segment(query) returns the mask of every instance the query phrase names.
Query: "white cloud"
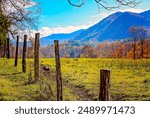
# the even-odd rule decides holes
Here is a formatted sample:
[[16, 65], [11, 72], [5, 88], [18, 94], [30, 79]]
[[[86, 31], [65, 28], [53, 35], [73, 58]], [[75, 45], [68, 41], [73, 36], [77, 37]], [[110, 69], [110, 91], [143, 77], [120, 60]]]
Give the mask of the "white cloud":
[[140, 13], [146, 10], [141, 9], [131, 8], [129, 9], [121, 10], [121, 12], [126, 12], [127, 11], [131, 12]]
[[43, 27], [37, 32], [40, 32], [41, 36], [42, 37], [49, 36], [47, 35], [58, 33], [70, 33], [80, 29], [85, 29], [91, 26], [92, 24], [94, 24], [89, 22], [87, 25], [75, 26], [71, 26], [61, 27], [51, 28], [47, 27]]

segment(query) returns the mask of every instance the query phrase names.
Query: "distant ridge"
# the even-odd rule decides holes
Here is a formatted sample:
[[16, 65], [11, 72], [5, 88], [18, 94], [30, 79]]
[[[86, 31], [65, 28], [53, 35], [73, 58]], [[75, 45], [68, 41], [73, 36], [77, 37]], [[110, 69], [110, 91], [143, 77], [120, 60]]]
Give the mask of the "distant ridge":
[[123, 12], [117, 12], [107, 17], [98, 23], [91, 27], [87, 29], [80, 34], [71, 40], [78, 40], [82, 42], [89, 42], [89, 43], [94, 41], [97, 42], [101, 42], [105, 40], [111, 41], [125, 39], [129, 37], [129, 34], [128, 29], [132, 26], [142, 26], [150, 29], [150, 10], [141, 13]]
[[76, 36], [82, 32], [83, 31], [85, 30], [82, 29], [71, 33], [65, 33], [53, 34], [46, 37], [41, 38], [40, 41], [41, 46], [45, 47], [46, 46], [49, 44], [53, 44], [54, 42], [54, 40], [60, 40], [58, 41], [62, 42], [66, 41]]
[[119, 40], [123, 40], [129, 37], [129, 31], [128, 31], [131, 26], [142, 26], [148, 29], [150, 29], [150, 10], [140, 13], [126, 12], [117, 12], [108, 16], [96, 24], [84, 30], [82, 29], [69, 34], [62, 34], [64, 33], [57, 34], [53, 34], [49, 36], [42, 38], [41, 39], [41, 44], [42, 46], [46, 46], [48, 44], [52, 44], [54, 40], [60, 40], [60, 42], [68, 41], [74, 41], [78, 42], [82, 44], [83, 43], [92, 43], [97, 44], [106, 40], [111, 41]]

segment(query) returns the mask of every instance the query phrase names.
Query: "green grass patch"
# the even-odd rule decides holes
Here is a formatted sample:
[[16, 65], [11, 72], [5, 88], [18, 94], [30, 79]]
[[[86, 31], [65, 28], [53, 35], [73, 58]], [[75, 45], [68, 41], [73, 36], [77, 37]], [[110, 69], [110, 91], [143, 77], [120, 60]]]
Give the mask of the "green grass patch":
[[[100, 72], [101, 69], [111, 69], [111, 100], [124, 100], [122, 101], [131, 100], [150, 100], [150, 60], [148, 59], [137, 60], [123, 59], [70, 59], [62, 58], [61, 61], [61, 66], [63, 82], [63, 96], [64, 100], [84, 100], [87, 96], [93, 100], [97, 100], [99, 92]], [[53, 80], [48, 81], [45, 76], [41, 77], [41, 81], [36, 84], [26, 85], [25, 84], [28, 80], [28, 73], [30, 69], [33, 72], [33, 59], [27, 59], [27, 73], [22, 73], [21, 66], [21, 60], [19, 60], [18, 67], [13, 67], [14, 63], [14, 59], [6, 60], [8, 59], [0, 59], [0, 100], [56, 100], [56, 87], [55, 76], [53, 76]], [[40, 59], [40, 64], [49, 66], [53, 74], [55, 74], [55, 59]]]

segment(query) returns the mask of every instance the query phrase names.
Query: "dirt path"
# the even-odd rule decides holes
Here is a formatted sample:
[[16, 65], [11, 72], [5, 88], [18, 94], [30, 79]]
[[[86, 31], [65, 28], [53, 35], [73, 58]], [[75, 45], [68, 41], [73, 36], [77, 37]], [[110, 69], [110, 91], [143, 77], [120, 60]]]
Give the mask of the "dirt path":
[[95, 101], [94, 97], [93, 99], [94, 95], [95, 94], [89, 94], [89, 90], [85, 89], [86, 88], [82, 85], [75, 85], [71, 83], [67, 80], [64, 80], [66, 81], [62, 81], [64, 82], [64, 86], [65, 86], [73, 90], [75, 95], [79, 96], [80, 97], [76, 100], [79, 101]]
[[[78, 96], [77, 102], [78, 101], [95, 101], [94, 96], [94, 94], [89, 94], [89, 90], [85, 89], [86, 88], [82, 85], [75, 85], [70, 82], [68, 81], [70, 80], [63, 80], [63, 86], [64, 86], [72, 90], [73, 90], [74, 94], [77, 96]], [[53, 71], [49, 68], [51, 70], [46, 70], [43, 68], [47, 66], [43, 65], [39, 66], [42, 68], [40, 69], [42, 74], [42, 76], [46, 76], [50, 81], [51, 79], [55, 80], [54, 71]]]

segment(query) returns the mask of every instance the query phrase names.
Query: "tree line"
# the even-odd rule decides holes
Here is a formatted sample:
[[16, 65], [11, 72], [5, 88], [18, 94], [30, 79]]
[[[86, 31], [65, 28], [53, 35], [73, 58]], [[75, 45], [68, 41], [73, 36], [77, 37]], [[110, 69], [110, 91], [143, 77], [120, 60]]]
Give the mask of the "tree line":
[[[111, 42], [107, 41], [102, 42], [98, 44], [95, 46], [90, 45], [80, 46], [73, 45], [67, 42], [60, 44], [60, 57], [69, 58], [128, 58], [137, 59], [146, 58], [150, 58], [150, 44], [149, 31], [143, 27], [136, 26], [129, 28], [130, 38], [127, 39], [123, 41], [119, 41], [119, 40]], [[45, 47], [40, 47], [40, 58], [54, 58], [55, 56], [54, 47], [55, 49], [54, 45], [48, 45]], [[29, 38], [26, 54], [27, 58], [34, 58], [34, 38]], [[10, 57], [14, 58], [15, 56], [15, 49], [18, 48], [18, 57], [21, 58], [22, 56], [23, 49], [22, 47], [22, 43], [19, 44], [21, 45], [17, 47], [14, 45], [10, 45]]]

